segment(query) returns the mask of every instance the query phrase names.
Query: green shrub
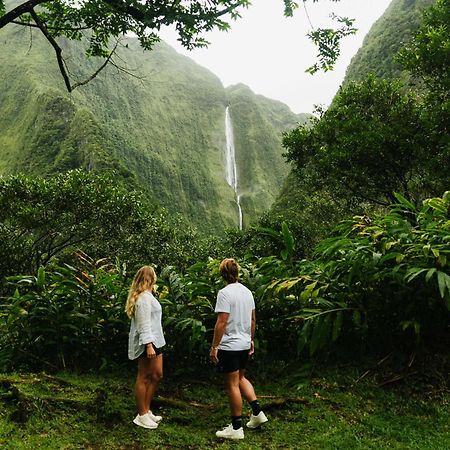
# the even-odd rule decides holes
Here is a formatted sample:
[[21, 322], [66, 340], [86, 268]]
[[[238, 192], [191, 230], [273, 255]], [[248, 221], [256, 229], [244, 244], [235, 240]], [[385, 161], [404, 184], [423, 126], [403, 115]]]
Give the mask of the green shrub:
[[74, 368], [80, 369], [93, 368], [97, 369], [108, 364], [118, 365], [125, 361], [128, 329], [128, 323], [124, 310], [127, 288], [125, 267], [113, 266], [104, 260], [94, 261], [85, 254], [78, 253], [78, 266], [56, 266], [49, 269], [39, 268], [36, 276], [15, 276], [7, 278], [13, 292], [11, 296], [3, 299], [1, 311], [3, 339], [0, 355], [2, 364], [16, 368], [22, 366], [29, 368], [59, 369]]
[[[128, 289], [134, 273], [128, 273], [125, 264], [117, 262], [114, 266], [103, 259], [95, 261], [83, 252], [76, 252], [76, 267], [66, 264], [59, 266], [39, 267], [36, 276], [10, 276], [7, 280], [11, 295], [3, 298], [0, 310], [0, 366], [9, 369], [21, 367], [47, 370], [73, 368], [83, 370], [122, 365], [126, 363], [129, 322], [124, 310]], [[210, 337], [206, 334], [212, 330], [215, 319], [213, 304], [220, 279], [216, 276], [218, 271], [218, 261], [196, 263], [182, 276], [171, 266], [165, 267], [158, 280], [158, 297], [163, 307], [163, 326], [167, 342], [165, 353], [174, 360], [175, 365], [187, 366], [204, 361], [208, 354]]]
[[[255, 258], [250, 255], [241, 260], [241, 279], [254, 293], [257, 311], [257, 332], [255, 342], [261, 359], [268, 358], [288, 361], [305, 350], [311, 355], [330, 349], [339, 349], [338, 354], [358, 351], [417, 350], [430, 345], [445, 346], [448, 341], [450, 292], [450, 191], [441, 198], [427, 199], [419, 209], [397, 193], [397, 202], [386, 214], [373, 217], [357, 216], [338, 225], [333, 236], [318, 243], [312, 260], [300, 260], [295, 257], [295, 244], [293, 236], [284, 222], [280, 231], [260, 228], [259, 232], [278, 240], [279, 254]], [[113, 266], [102, 260], [96, 262], [79, 252], [77, 268], [67, 265], [39, 269], [36, 276], [8, 277], [11, 295], [3, 299], [0, 327], [2, 331], [0, 356], [4, 364], [9, 359], [14, 365], [93, 368], [106, 364], [119, 364], [126, 361], [128, 321], [123, 311], [129, 280], [124, 265]], [[204, 259], [182, 271], [169, 265], [160, 272], [158, 281], [159, 299], [163, 307], [163, 324], [167, 342], [166, 353], [176, 367], [190, 367], [200, 364], [208, 364], [208, 350], [216, 317], [214, 308], [217, 292], [223, 285], [218, 269], [220, 260]]]
[[366, 216], [355, 216], [353, 220], [341, 223], [333, 237], [324, 240], [316, 247], [315, 258], [312, 262], [300, 262], [296, 268], [296, 275], [275, 280], [268, 286], [269, 294], [279, 302], [283, 299], [288, 299], [297, 305], [297, 310], [289, 319], [298, 325], [298, 351], [307, 345], [311, 354], [340, 337], [352, 348], [357, 341], [361, 349], [370, 350], [419, 346], [423, 344], [444, 343], [448, 336], [450, 301], [450, 268], [448, 259], [450, 254], [450, 192], [445, 192], [444, 197], [426, 200], [420, 210], [397, 193], [398, 204], [392, 206], [390, 212], [373, 219]]
[[202, 250], [196, 232], [178, 216], [170, 216], [162, 209], [148, 201], [143, 193], [132, 191], [114, 178], [114, 174], [103, 174], [74, 170], [54, 176], [50, 179], [20, 175], [0, 178], [0, 251], [3, 256], [0, 260], [0, 272], [3, 276], [17, 274], [35, 274], [39, 267], [56, 261], [70, 262], [70, 255], [79, 248], [94, 258], [100, 258], [106, 255], [113, 260], [117, 257], [133, 266], [143, 262], [151, 261], [160, 267], [171, 264], [182, 266], [189, 265]]

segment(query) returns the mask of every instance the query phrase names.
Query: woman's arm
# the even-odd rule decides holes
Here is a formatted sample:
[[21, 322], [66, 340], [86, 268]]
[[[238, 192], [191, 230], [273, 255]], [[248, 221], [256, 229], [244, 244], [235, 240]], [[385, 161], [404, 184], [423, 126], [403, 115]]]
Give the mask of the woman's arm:
[[147, 356], [155, 353], [152, 344], [154, 340], [154, 337], [151, 325], [151, 297], [145, 294], [136, 304], [135, 312], [136, 326], [137, 330], [139, 334], [140, 342], [146, 345], [147, 349]]

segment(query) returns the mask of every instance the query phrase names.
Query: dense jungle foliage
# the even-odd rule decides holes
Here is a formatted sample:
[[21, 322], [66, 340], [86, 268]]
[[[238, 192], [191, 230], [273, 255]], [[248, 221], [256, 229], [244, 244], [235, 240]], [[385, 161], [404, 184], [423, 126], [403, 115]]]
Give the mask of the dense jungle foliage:
[[[450, 180], [448, 175], [449, 159], [449, 60], [448, 1], [433, 2], [434, 7], [423, 10], [430, 2], [419, 0], [412, 1], [395, 0], [366, 36], [364, 44], [348, 68], [346, 79], [328, 109], [318, 108], [316, 117], [284, 136], [285, 155], [293, 162], [294, 170], [287, 178], [280, 196], [265, 219], [265, 223], [275, 225], [285, 220], [292, 230], [301, 230], [307, 251], [317, 242], [328, 235], [336, 222], [349, 217], [349, 210], [354, 214], [371, 214], [394, 201], [393, 192], [398, 192], [417, 203], [428, 197], [442, 194], [448, 187]], [[395, 39], [402, 35], [401, 41]]]
[[0, 202], [2, 206], [0, 213], [1, 252], [3, 256], [0, 265], [2, 274], [33, 273], [41, 266], [45, 266], [54, 260], [69, 262], [74, 250], [84, 250], [97, 259], [106, 255], [113, 260], [133, 261], [134, 266], [149, 260], [159, 267], [170, 263], [182, 267], [200, 256], [199, 252], [190, 243], [198, 233], [180, 216], [170, 215], [164, 210], [152, 203], [144, 193], [132, 191], [112, 174], [88, 172], [79, 169], [49, 178], [19, 175], [0, 178]]
[[[334, 236], [320, 242], [311, 260], [299, 260], [294, 257], [295, 240], [285, 223], [280, 234], [270, 231], [281, 243], [282, 249], [279, 255], [256, 258], [248, 254], [242, 261], [242, 281], [254, 291], [258, 310], [258, 328], [257, 345], [263, 356], [268, 354], [274, 345], [277, 349], [277, 357], [283, 359], [306, 350], [311, 356], [321, 349], [339, 345], [349, 353], [403, 348], [411, 350], [434, 344], [443, 344], [448, 336], [448, 315], [450, 308], [450, 196], [448, 192], [441, 198], [428, 199], [420, 209], [398, 194], [398, 203], [386, 214], [376, 217], [358, 216], [337, 226]], [[92, 363], [92, 357], [101, 364], [121, 364], [129, 326], [123, 309], [131, 274], [125, 263], [103, 259], [95, 260], [79, 250], [69, 263], [54, 259], [45, 267], [41, 265], [34, 275], [7, 277], [1, 313], [3, 320], [1, 362], [6, 369], [20, 366], [64, 368], [88, 368]], [[197, 360], [200, 364], [207, 353], [215, 318], [214, 306], [217, 290], [222, 286], [218, 272], [219, 260], [211, 259], [198, 262], [182, 271], [170, 265], [159, 271], [159, 297], [164, 309], [164, 324], [169, 343], [167, 353], [180, 356], [178, 362]], [[177, 243], [165, 242], [168, 248]]]

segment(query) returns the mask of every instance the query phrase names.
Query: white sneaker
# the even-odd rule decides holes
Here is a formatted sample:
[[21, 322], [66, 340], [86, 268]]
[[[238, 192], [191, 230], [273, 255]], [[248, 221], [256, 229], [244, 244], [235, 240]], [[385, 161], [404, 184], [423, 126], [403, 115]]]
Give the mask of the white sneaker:
[[236, 430], [232, 428], [234, 427], [230, 424], [222, 430], [216, 432], [216, 436], [220, 438], [227, 439], [237, 440], [244, 439], [244, 432], [242, 427]]
[[147, 414], [142, 415], [142, 416], [138, 414], [133, 421], [133, 423], [139, 426], [150, 429], [156, 429], [159, 425], [151, 419]]
[[263, 411], [259, 411], [261, 412], [256, 416], [252, 414], [249, 421], [247, 422], [246, 426], [249, 428], [253, 429], [258, 427], [262, 424], [268, 421], [268, 420]]
[[162, 416], [156, 415], [154, 415], [150, 410], [147, 414], [148, 417], [154, 422], [158, 424], [162, 419]]

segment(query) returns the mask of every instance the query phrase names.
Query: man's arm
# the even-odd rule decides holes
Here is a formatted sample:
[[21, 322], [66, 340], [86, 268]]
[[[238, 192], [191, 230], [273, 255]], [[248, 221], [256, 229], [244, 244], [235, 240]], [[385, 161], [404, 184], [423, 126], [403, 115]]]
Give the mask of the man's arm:
[[216, 323], [214, 328], [214, 332], [213, 339], [210, 351], [210, 360], [216, 364], [218, 362], [217, 355], [218, 347], [225, 332], [226, 326], [228, 321], [229, 313], [223, 312], [219, 312], [217, 318]]
[[254, 339], [256, 327], [256, 313], [255, 309], [252, 310], [251, 325], [251, 346], [249, 351], [249, 355], [252, 355], [254, 352]]
[[256, 313], [255, 309], [252, 310], [251, 327], [251, 339], [253, 343], [255, 333], [256, 325]]

